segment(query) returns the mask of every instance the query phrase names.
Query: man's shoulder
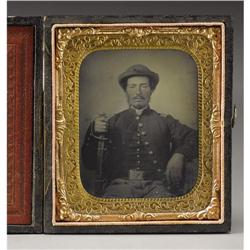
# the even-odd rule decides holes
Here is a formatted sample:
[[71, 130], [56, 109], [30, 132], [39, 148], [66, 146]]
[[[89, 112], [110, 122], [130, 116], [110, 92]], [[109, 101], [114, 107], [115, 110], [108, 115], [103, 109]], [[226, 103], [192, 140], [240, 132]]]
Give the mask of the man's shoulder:
[[153, 119], [156, 120], [160, 123], [165, 125], [169, 127], [174, 126], [178, 123], [179, 123], [178, 119], [174, 118], [171, 114], [158, 112], [154, 110], [153, 111], [152, 115], [154, 116]]
[[164, 113], [158, 112], [152, 109], [151, 110], [153, 115], [154, 115], [160, 118], [160, 119], [167, 120], [171, 120], [175, 118], [171, 115], [166, 113]]
[[161, 113], [159, 113], [160, 117], [165, 119], [168, 120], [176, 120], [171, 114]]

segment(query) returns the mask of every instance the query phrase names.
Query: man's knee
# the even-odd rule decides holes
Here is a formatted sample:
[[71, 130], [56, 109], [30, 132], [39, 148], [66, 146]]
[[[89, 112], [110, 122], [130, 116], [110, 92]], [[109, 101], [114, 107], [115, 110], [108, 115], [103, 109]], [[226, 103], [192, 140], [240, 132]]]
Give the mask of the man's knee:
[[103, 196], [103, 197], [110, 198], [124, 198], [122, 197], [128, 198], [133, 197], [132, 195], [131, 188], [127, 182], [126, 180], [118, 179], [113, 181], [112, 181], [109, 186], [105, 189]]
[[171, 192], [170, 194], [162, 181], [153, 181], [148, 188], [147, 193], [146, 191], [145, 197], [152, 198], [150, 197], [155, 198], [153, 197], [158, 198], [162, 198], [171, 196]]

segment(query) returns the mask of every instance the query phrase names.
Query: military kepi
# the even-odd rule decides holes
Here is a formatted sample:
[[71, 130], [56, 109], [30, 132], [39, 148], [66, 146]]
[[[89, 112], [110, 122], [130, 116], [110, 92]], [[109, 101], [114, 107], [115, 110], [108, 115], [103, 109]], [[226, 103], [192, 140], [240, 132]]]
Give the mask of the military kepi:
[[123, 73], [119, 76], [119, 84], [125, 91], [127, 83], [127, 79], [133, 76], [145, 76], [149, 77], [150, 81], [150, 85], [152, 89], [156, 89], [155, 88], [159, 81], [159, 75], [156, 73], [152, 71], [147, 67], [144, 65], [138, 64], [130, 67]]

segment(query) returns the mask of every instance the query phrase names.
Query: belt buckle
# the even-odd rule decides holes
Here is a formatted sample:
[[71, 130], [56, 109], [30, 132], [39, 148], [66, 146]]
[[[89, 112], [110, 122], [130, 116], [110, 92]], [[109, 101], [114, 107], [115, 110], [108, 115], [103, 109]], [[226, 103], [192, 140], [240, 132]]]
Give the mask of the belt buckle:
[[143, 180], [144, 171], [140, 170], [132, 169], [130, 170], [129, 171], [129, 179], [132, 180]]

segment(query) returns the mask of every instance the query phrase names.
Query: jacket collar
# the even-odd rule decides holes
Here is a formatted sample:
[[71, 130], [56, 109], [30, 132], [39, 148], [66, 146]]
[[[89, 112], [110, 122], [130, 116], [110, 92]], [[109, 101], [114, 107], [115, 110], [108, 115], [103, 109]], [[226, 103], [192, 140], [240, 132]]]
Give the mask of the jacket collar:
[[132, 113], [140, 116], [144, 114], [147, 114], [151, 111], [150, 106], [148, 106], [144, 108], [139, 110], [134, 108], [135, 107], [130, 106], [129, 111]]

